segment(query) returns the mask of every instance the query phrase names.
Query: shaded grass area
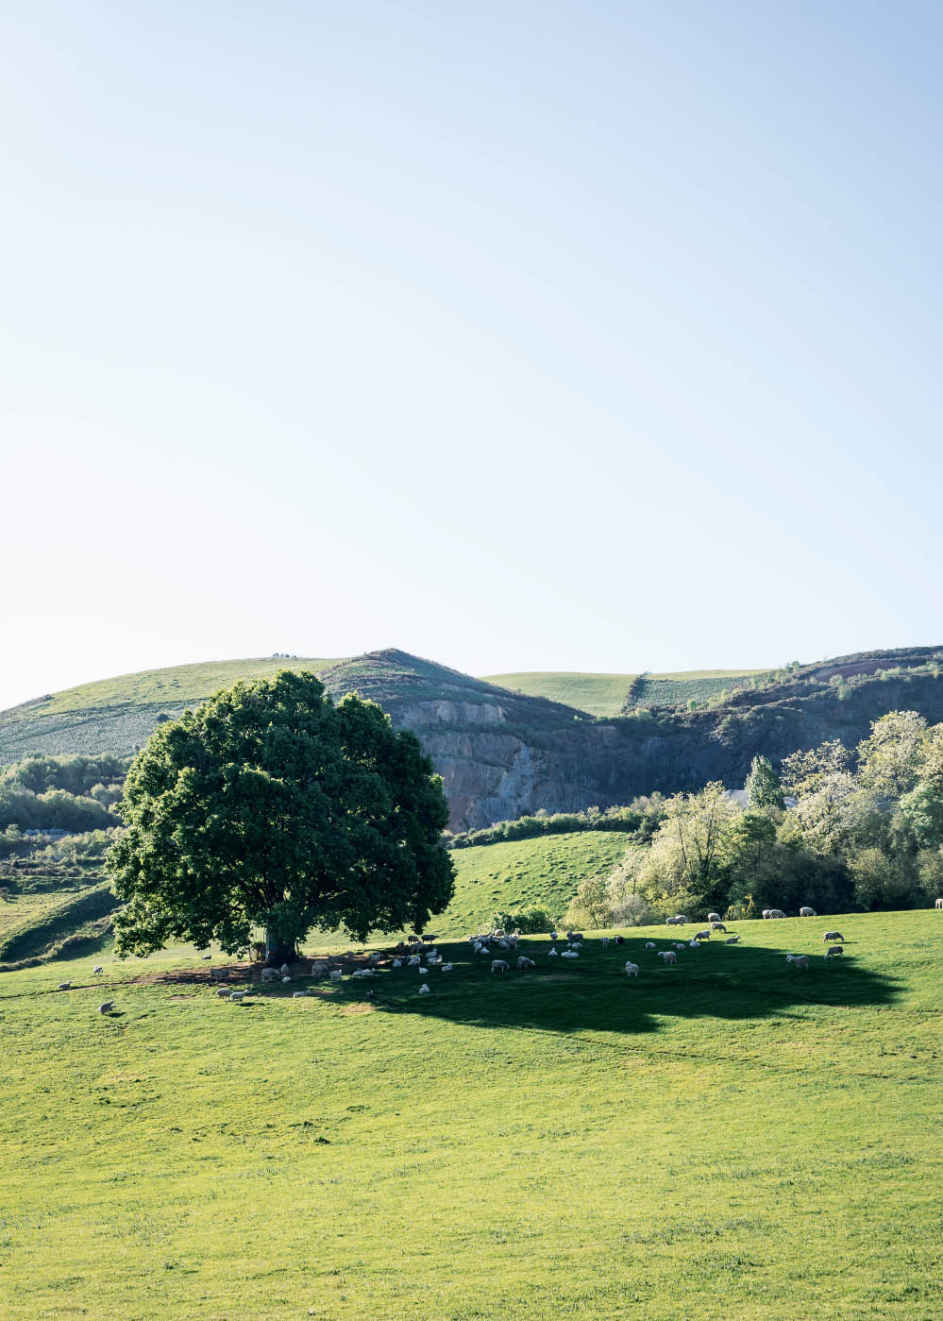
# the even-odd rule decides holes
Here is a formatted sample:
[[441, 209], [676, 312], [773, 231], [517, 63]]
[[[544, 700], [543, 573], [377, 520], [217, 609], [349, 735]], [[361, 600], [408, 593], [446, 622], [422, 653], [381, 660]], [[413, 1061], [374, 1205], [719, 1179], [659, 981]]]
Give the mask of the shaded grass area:
[[[419, 998], [416, 973], [384, 971], [374, 980], [375, 1001], [357, 981], [296, 1001], [282, 988], [239, 1006], [217, 998], [210, 989], [136, 983], [131, 978], [178, 964], [180, 952], [106, 967], [106, 982], [59, 994], [51, 988], [62, 972], [34, 969], [0, 979], [0, 1021], [7, 1043], [1, 1128], [4, 1215], [0, 1246], [9, 1321], [94, 1315], [100, 1321], [317, 1317], [325, 1321], [429, 1315], [453, 1319], [630, 1316], [656, 1321], [931, 1318], [941, 1311], [943, 1186], [938, 1142], [943, 929], [934, 913], [842, 916], [847, 964], [824, 965], [820, 922], [740, 923], [742, 944], [689, 951], [674, 970], [658, 967], [644, 940], [667, 946], [666, 930], [632, 932], [623, 950], [592, 941], [565, 972], [548, 964], [546, 942], [530, 941], [539, 972], [499, 980], [461, 949], [457, 973], [435, 975], [432, 994]], [[817, 955], [807, 974], [785, 966], [786, 948]], [[628, 954], [644, 968], [637, 982], [619, 971]], [[116, 1000], [115, 1019], [94, 1012], [103, 993]], [[89, 962], [70, 966], [75, 982], [92, 982]]]

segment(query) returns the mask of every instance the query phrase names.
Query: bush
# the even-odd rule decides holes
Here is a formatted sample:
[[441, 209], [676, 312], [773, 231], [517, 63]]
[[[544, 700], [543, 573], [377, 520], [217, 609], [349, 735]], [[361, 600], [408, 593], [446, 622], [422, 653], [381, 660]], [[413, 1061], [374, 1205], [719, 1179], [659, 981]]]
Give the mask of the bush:
[[555, 926], [554, 922], [544, 910], [534, 909], [515, 913], [499, 913], [495, 915], [493, 921], [496, 928], [508, 931], [518, 930], [523, 934], [540, 934], [548, 932]]

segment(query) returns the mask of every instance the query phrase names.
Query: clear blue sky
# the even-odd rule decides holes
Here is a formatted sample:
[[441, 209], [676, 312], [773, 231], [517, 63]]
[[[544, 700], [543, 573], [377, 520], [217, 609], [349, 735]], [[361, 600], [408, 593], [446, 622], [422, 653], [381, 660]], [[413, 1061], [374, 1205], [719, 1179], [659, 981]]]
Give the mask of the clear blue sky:
[[522, 669], [630, 670], [777, 664], [872, 647], [943, 641], [941, 613], [941, 55], [943, 12], [939, 5], [847, 3], [423, 3], [117, 4], [10, 0], [0, 21], [3, 205], [0, 209], [3, 622], [0, 707], [89, 678], [177, 662], [283, 651], [332, 657], [393, 644], [477, 674]]

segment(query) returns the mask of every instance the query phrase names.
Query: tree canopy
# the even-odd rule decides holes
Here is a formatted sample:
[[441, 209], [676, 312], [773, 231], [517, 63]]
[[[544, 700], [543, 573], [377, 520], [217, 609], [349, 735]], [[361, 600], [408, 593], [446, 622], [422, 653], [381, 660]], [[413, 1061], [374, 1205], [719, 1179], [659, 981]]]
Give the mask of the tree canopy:
[[361, 940], [371, 930], [422, 929], [431, 913], [443, 910], [453, 893], [453, 866], [439, 839], [449, 815], [440, 781], [413, 734], [395, 731], [380, 707], [350, 694], [335, 706], [313, 674], [283, 671], [271, 679], [238, 683], [177, 720], [159, 725], [131, 765], [119, 811], [127, 827], [108, 855], [107, 866], [118, 896], [127, 903], [115, 920], [118, 952], [144, 954], [177, 937], [204, 947], [215, 940], [230, 954], [247, 948], [257, 928], [266, 930], [270, 957], [287, 957], [312, 927], [344, 928]]

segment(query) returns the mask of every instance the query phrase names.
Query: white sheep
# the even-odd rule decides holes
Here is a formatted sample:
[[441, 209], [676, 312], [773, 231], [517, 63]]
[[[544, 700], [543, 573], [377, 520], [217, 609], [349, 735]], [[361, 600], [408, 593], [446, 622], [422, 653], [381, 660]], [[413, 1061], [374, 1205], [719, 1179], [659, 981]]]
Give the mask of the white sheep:
[[785, 957], [787, 962], [797, 967], [805, 969], [809, 966], [808, 955], [799, 955], [787, 953]]
[[727, 929], [724, 923], [720, 920], [711, 922], [711, 931], [720, 931], [726, 934]]
[[935, 906], [935, 910], [943, 910], [943, 897], [938, 897], [935, 901], [934, 908]]
[[428, 976], [429, 969], [420, 966], [416, 969], [420, 977]]
[[225, 987], [217, 988], [216, 994], [218, 998], [228, 998], [230, 994], [229, 989]]
[[691, 939], [688, 943], [688, 947], [696, 949], [701, 948], [698, 940], [696, 937]]
[[579, 953], [574, 950], [568, 949], [562, 953], [560, 957], [570, 959], [575, 959], [579, 958]]
[[787, 916], [784, 911], [777, 908], [764, 910], [763, 915], [764, 918], [773, 919], [783, 919]]
[[714, 912], [710, 912], [707, 916], [707, 920], [712, 923], [722, 921], [721, 914]]
[[695, 934], [693, 938], [696, 941], [709, 940], [711, 936], [711, 932], [710, 929], [703, 929]]
[[548, 952], [548, 957], [558, 957], [558, 952], [555, 947], [551, 946], [550, 950]]
[[676, 950], [683, 950], [688, 947], [688, 942], [680, 941], [674, 942], [674, 946]]
[[245, 996], [245, 991], [241, 990], [235, 990], [230, 992], [228, 1000], [238, 1002], [243, 1000]]
[[407, 966], [412, 967], [418, 967], [421, 962], [421, 955], [409, 955], [407, 962]]
[[662, 958], [665, 964], [675, 964], [677, 961], [677, 956], [676, 952], [672, 950], [660, 951], [658, 957]]
[[558, 931], [554, 930], [549, 933], [549, 937], [552, 942], [556, 942], [559, 937], [557, 932]]
[[393, 958], [391, 965], [392, 968], [400, 968], [404, 965], [400, 958]]
[[648, 940], [643, 947], [648, 950], [652, 950], [656, 949], [656, 943]]
[[517, 958], [516, 965], [519, 970], [525, 970], [532, 969], [536, 967], [534, 960], [522, 955]]
[[454, 965], [450, 962], [441, 964], [441, 973], [445, 973], [453, 971]]
[[725, 944], [731, 945], [739, 943], [740, 938], [738, 934], [727, 937]]
[[836, 930], [834, 931], [828, 931], [824, 934], [823, 939], [824, 942], [838, 941], [843, 943], [844, 939], [842, 934]]
[[491, 963], [491, 974], [503, 975], [511, 968], [507, 961], [500, 959], [493, 959]]
[[330, 981], [337, 983], [341, 982], [343, 974], [341, 969], [332, 969], [329, 974]]
[[625, 973], [629, 976], [637, 977], [640, 970], [638, 965], [630, 961], [626, 961], [624, 967]]
[[[371, 969], [362, 969], [355, 971], [352, 975], [352, 979], [359, 979], [372, 978], [377, 974]], [[421, 969], [421, 972], [426, 971]]]
[[292, 998], [309, 998], [309, 993], [306, 989], [301, 991], [294, 991], [292, 994]]
[[666, 925], [682, 925], [688, 923], [688, 917], [683, 914], [676, 914], [672, 917], [666, 918]]
[[799, 917], [816, 917], [817, 914], [814, 909], [808, 906], [802, 906], [799, 910]]
[[843, 945], [837, 944], [829, 947], [826, 951], [825, 956], [826, 958], [843, 955]]
[[279, 974], [275, 969], [266, 967], [262, 969], [261, 978], [263, 982], [273, 982], [279, 980]]
[[288, 984], [291, 983], [292, 979], [290, 975], [283, 975], [281, 978], [281, 982], [284, 984]]
[[430, 994], [430, 986], [425, 983], [420, 986], [418, 990], [418, 994]]

